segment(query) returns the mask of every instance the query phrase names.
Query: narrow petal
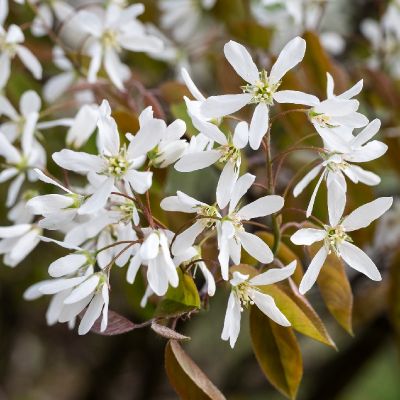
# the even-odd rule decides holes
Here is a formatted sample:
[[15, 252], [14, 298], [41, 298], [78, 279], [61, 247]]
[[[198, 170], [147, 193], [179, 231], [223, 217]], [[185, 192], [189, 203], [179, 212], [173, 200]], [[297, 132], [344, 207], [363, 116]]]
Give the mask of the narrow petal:
[[247, 174], [242, 175], [236, 182], [232, 192], [231, 198], [229, 206], [229, 213], [233, 212], [236, 208], [240, 200], [243, 196], [249, 189], [254, 182], [256, 177], [249, 173], [245, 173]]
[[78, 335], [83, 335], [87, 333], [92, 327], [95, 322], [99, 317], [103, 308], [104, 302], [102, 295], [100, 294], [95, 295], [89, 305], [80, 323], [78, 330]]
[[249, 142], [250, 146], [253, 150], [257, 150], [260, 146], [263, 138], [266, 133], [267, 133], [269, 124], [269, 108], [265, 103], [261, 103], [256, 106], [250, 125], [249, 132]]
[[375, 119], [369, 123], [360, 133], [355, 136], [351, 143], [352, 147], [358, 147], [363, 145], [375, 136], [379, 130], [381, 126], [381, 122], [379, 119]]
[[239, 76], [240, 76], [246, 81], [251, 84], [254, 84], [259, 78], [259, 71], [247, 49], [242, 45], [232, 40], [225, 44], [224, 49], [225, 56], [228, 61], [235, 70]]
[[267, 316], [272, 320], [278, 324], [284, 326], [289, 326], [291, 325], [285, 316], [279, 309], [276, 305], [274, 299], [270, 296], [266, 294], [260, 292], [256, 290], [254, 290], [251, 295], [250, 295], [256, 306]]
[[370, 202], [365, 204], [361, 206], [344, 218], [342, 225], [346, 231], [352, 231], [367, 227], [375, 220], [385, 213], [393, 204], [393, 197], [382, 197]]
[[83, 299], [88, 296], [89, 296], [92, 292], [93, 294], [100, 280], [99, 276], [96, 274], [90, 277], [76, 287], [71, 293], [64, 301], [64, 304], [70, 304], [75, 303]]
[[321, 163], [310, 170], [298, 183], [295, 187], [294, 186], [293, 193], [294, 197], [296, 197], [302, 193], [303, 191], [308, 185], [320, 172], [323, 167]]
[[312, 260], [306, 272], [303, 277], [299, 287], [300, 294], [305, 294], [313, 286], [317, 279], [320, 271], [326, 259], [328, 254], [324, 245], [316, 254]]
[[217, 118], [232, 114], [241, 109], [251, 101], [252, 95], [250, 94], [244, 93], [242, 94], [236, 94], [216, 96], [212, 96], [207, 99], [201, 106], [201, 110], [205, 117], [212, 118]]
[[103, 208], [106, 204], [108, 199], [110, 196], [114, 186], [114, 178], [110, 177], [105, 179], [101, 186], [97, 188], [95, 192], [82, 204], [78, 211], [79, 214], [91, 214], [96, 212]]
[[346, 181], [342, 173], [329, 172], [327, 178], [328, 211], [330, 224], [332, 226], [336, 226], [339, 222], [342, 217], [345, 208], [346, 202], [346, 196], [347, 186]]
[[82, 266], [87, 262], [86, 256], [82, 254], [70, 254], [56, 260], [50, 264], [48, 271], [50, 276], [57, 278], [66, 275], [68, 275], [75, 272]]
[[282, 50], [278, 57], [278, 58], [272, 67], [269, 78], [274, 83], [278, 83], [287, 72], [301, 62], [304, 56], [306, 48], [306, 44], [305, 40], [299, 37], [296, 37], [289, 42], [288, 42]]
[[237, 298], [232, 291], [229, 296], [227, 308], [225, 316], [223, 330], [221, 335], [221, 339], [226, 341], [229, 340], [231, 348], [234, 347], [240, 332], [241, 310], [240, 302], [238, 298]]
[[319, 104], [319, 100], [316, 96], [305, 93], [300, 91], [288, 90], [283, 90], [274, 93], [273, 97], [275, 101], [279, 103], [283, 103], [298, 104], [309, 106], [315, 106]]
[[221, 157], [221, 153], [217, 150], [208, 150], [210, 151], [205, 151], [193, 153], [188, 154], [183, 156], [175, 165], [175, 169], [180, 172], [190, 172], [201, 169], [205, 168], [215, 163]]
[[62, 150], [54, 153], [52, 157], [55, 162], [60, 166], [65, 169], [73, 171], [80, 173], [95, 172], [102, 172], [106, 167], [105, 161], [98, 156], [82, 152], [77, 152], [67, 149]]
[[347, 264], [354, 269], [364, 274], [371, 279], [375, 281], [380, 281], [382, 278], [380, 273], [373, 261], [369, 257], [368, 255], [356, 246], [346, 241], [339, 245], [339, 249], [340, 255]]
[[35, 78], [35, 79], [40, 80], [42, 77], [42, 67], [40, 63], [30, 50], [23, 46], [17, 46], [17, 52], [18, 56], [21, 60], [24, 65], [32, 74]]
[[181, 68], [181, 75], [187, 87], [191, 93], [194, 98], [199, 101], [201, 101], [205, 100], [205, 98], [194, 83], [189, 74], [185, 68]]
[[271, 250], [265, 242], [257, 236], [253, 234], [246, 232], [238, 232], [237, 235], [239, 238], [243, 247], [249, 254], [255, 258], [260, 262], [266, 264], [272, 262], [273, 258], [273, 254]]
[[290, 277], [294, 273], [296, 266], [297, 261], [295, 260], [285, 267], [281, 268], [274, 268], [269, 270], [254, 277], [249, 280], [249, 283], [255, 286], [259, 286], [272, 284], [286, 279]]
[[192, 246], [196, 239], [203, 231], [206, 228], [201, 220], [195, 222], [192, 226], [188, 228], [177, 236], [174, 241], [172, 245], [172, 253], [175, 255], [179, 255], [185, 251]]
[[233, 189], [238, 177], [239, 171], [236, 167], [234, 162], [228, 161], [225, 165], [219, 178], [216, 190], [216, 195], [217, 203], [221, 210], [226, 207], [230, 200]]
[[290, 239], [294, 244], [299, 245], [305, 245], [309, 246], [318, 241], [320, 241], [324, 239], [326, 235], [326, 231], [321, 229], [307, 228], [302, 228], [297, 231], [292, 235]]
[[239, 210], [238, 213], [241, 218], [249, 220], [255, 218], [257, 218], [273, 214], [282, 209], [284, 202], [283, 197], [275, 195], [269, 195], [260, 198], [250, 203]]
[[142, 258], [142, 259], [147, 260], [153, 259], [158, 256], [159, 250], [159, 237], [156, 232], [152, 232], [145, 240], [142, 245], [140, 249], [140, 254]]
[[233, 142], [234, 146], [240, 149], [242, 149], [247, 145], [249, 138], [249, 128], [247, 122], [243, 121], [241, 121], [236, 125], [233, 138]]

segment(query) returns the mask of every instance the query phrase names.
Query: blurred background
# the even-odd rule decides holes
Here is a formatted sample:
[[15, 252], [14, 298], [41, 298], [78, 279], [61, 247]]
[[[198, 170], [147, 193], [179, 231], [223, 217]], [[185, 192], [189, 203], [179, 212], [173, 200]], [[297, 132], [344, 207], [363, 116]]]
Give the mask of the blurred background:
[[[142, 20], [167, 41], [169, 51], [161, 55], [129, 54], [125, 59], [137, 79], [159, 99], [167, 119], [180, 117], [188, 121], [182, 97], [187, 91], [180, 81], [179, 72], [181, 66], [188, 67], [194, 80], [205, 94], [235, 93], [240, 82], [225, 60], [222, 51], [224, 43], [233, 38], [250, 48], [258, 64], [267, 66], [288, 40], [299, 33], [307, 40], [307, 53], [301, 67], [287, 75], [283, 85], [325, 98], [327, 70], [335, 77], [335, 92], [340, 93], [364, 78], [364, 89], [359, 98], [362, 112], [371, 119], [380, 118], [383, 126], [378, 138], [389, 145], [388, 154], [367, 166], [382, 177], [382, 183], [377, 188], [349, 186], [349, 210], [380, 195], [398, 196], [400, 189], [399, 179], [400, 169], [400, 2], [377, 0], [284, 1], [262, 0], [149, 0], [143, 1], [146, 11]], [[46, 298], [33, 302], [23, 301], [22, 294], [31, 284], [47, 277], [47, 267], [52, 261], [66, 253], [55, 246], [43, 244], [15, 269], [0, 265], [0, 399], [20, 400], [114, 400], [166, 400], [178, 398], [169, 384], [164, 369], [165, 341], [149, 329], [136, 330], [123, 335], [110, 337], [91, 334], [81, 337], [64, 324], [48, 327], [45, 322]], [[299, 335], [303, 355], [305, 370], [298, 396], [299, 400], [400, 400], [400, 372], [399, 361], [400, 339], [400, 208], [397, 202], [390, 212], [378, 223], [353, 238], [368, 251], [382, 272], [384, 280], [378, 284], [347, 270], [354, 297], [348, 300], [353, 320], [354, 337], [348, 334], [328, 312], [317, 289], [311, 290], [309, 299], [325, 323], [338, 351]], [[247, 324], [243, 320], [241, 334], [234, 351], [220, 338], [228, 293], [218, 290], [207, 311], [202, 311], [178, 325], [177, 330], [193, 338], [184, 348], [230, 400], [284, 399], [265, 379], [252, 352]], [[33, 37], [25, 23], [34, 17], [30, 9], [10, 1], [10, 21], [24, 27], [28, 46], [38, 57], [44, 66], [45, 76], [42, 83], [32, 80], [21, 65], [16, 64], [6, 93], [15, 105], [23, 91], [32, 88], [40, 91], [43, 82], [59, 70], [53, 65], [49, 39]], [[211, 168], [188, 175], [177, 173], [171, 168], [157, 175], [161, 198], [179, 189], [203, 201], [213, 202], [218, 173]], [[111, 309], [136, 322], [144, 321], [152, 316], [153, 304], [142, 310], [139, 305], [145, 284], [138, 279], [133, 286], [127, 284], [123, 272], [112, 275]], [[275, 154], [312, 131], [304, 116], [289, 114], [274, 125], [273, 150]], [[278, 192], [282, 192], [290, 179], [300, 166], [316, 157], [305, 152], [289, 157], [279, 174]], [[64, 133], [56, 130], [46, 133], [50, 152], [63, 147]], [[261, 181], [265, 178], [262, 164], [258, 157], [250, 154], [245, 164]], [[78, 39], [67, 20], [56, 32], [72, 47]], [[311, 194], [310, 190], [298, 198], [288, 197], [288, 207], [305, 208]], [[326, 220], [325, 195], [322, 190], [317, 199], [315, 214], [322, 220]], [[1, 226], [9, 224], [4, 206], [7, 186], [3, 183], [0, 187]], [[133, 123], [126, 115], [120, 114], [119, 126]], [[91, 2], [70, 1], [80, 7], [92, 7]], [[178, 223], [171, 217], [170, 224]]]

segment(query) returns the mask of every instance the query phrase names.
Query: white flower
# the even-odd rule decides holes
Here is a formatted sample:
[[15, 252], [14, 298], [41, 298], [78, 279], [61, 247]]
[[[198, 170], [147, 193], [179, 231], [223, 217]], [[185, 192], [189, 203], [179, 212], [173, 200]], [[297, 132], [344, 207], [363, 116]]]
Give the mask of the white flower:
[[[131, 136], [131, 140], [128, 147], [120, 145], [120, 138], [116, 123], [111, 116], [111, 111], [107, 101], [103, 101], [102, 108], [102, 115], [98, 122], [99, 133], [98, 142], [99, 155], [94, 155], [82, 152], [77, 152], [66, 149], [53, 154], [53, 160], [63, 168], [82, 174], [88, 175], [92, 172], [99, 182], [98, 186], [94, 192], [78, 210], [82, 214], [95, 212], [104, 207], [115, 186], [121, 183], [128, 183], [136, 193], [144, 193], [150, 188], [152, 181], [152, 172], [146, 171], [138, 171], [137, 168], [142, 165], [147, 153], [158, 144], [165, 129], [164, 121], [151, 118], [139, 118], [140, 130], [135, 136]], [[142, 112], [141, 117], [151, 112], [151, 107]]]
[[240, 44], [233, 41], [228, 42], [224, 48], [226, 58], [235, 70], [248, 84], [243, 87], [243, 94], [234, 94], [218, 96], [211, 96], [201, 105], [201, 110], [205, 117], [222, 117], [233, 113], [239, 110], [249, 103], [257, 104], [250, 124], [249, 133], [249, 141], [251, 148], [255, 150], [259, 148], [263, 137], [267, 131], [269, 123], [269, 107], [276, 101], [280, 102], [278, 96], [278, 90], [283, 76], [303, 59], [305, 53], [306, 43], [302, 38], [296, 37], [289, 42], [283, 49], [271, 69], [270, 74], [265, 70], [259, 71], [245, 47]]
[[271, 269], [254, 277], [249, 279], [249, 275], [245, 275], [237, 271], [233, 272], [233, 278], [229, 281], [232, 287], [228, 302], [221, 339], [230, 341], [230, 346], [233, 348], [239, 335], [240, 329], [241, 312], [250, 305], [255, 305], [267, 316], [275, 322], [283, 326], [289, 326], [291, 325], [285, 316], [276, 305], [274, 299], [269, 295], [262, 293], [262, 289], [257, 287], [272, 284], [288, 278], [294, 273], [296, 266], [296, 261], [292, 261], [287, 267]]
[[188, 142], [182, 138], [186, 131], [186, 125], [184, 121], [177, 119], [167, 127], [165, 132], [156, 148], [155, 148], [148, 153], [148, 157], [150, 158], [150, 164], [160, 168], [164, 168], [176, 162], [183, 154], [188, 146]]
[[[348, 233], [368, 226], [376, 219], [386, 212], [391, 206], [393, 202], [393, 197], [382, 197], [365, 204], [355, 210], [346, 217], [342, 219], [342, 214], [338, 212], [330, 214], [330, 225], [326, 225], [324, 229], [304, 228], [300, 229], [292, 235], [291, 240], [295, 245], [311, 245], [316, 242], [323, 241], [323, 245], [315, 255], [308, 268], [301, 282], [299, 290], [303, 294], [307, 292], [314, 284], [327, 257], [332, 251], [339, 257], [343, 259], [350, 267], [364, 274], [373, 280], [377, 281], [381, 280], [381, 276], [374, 262], [359, 248], [353, 244], [351, 238]], [[332, 214], [334, 215], [334, 219], [332, 219]]]
[[327, 99], [322, 101], [315, 96], [305, 93], [299, 91], [287, 90], [282, 91], [276, 94], [277, 100], [281, 103], [303, 104], [311, 107], [308, 111], [308, 118], [324, 141], [325, 145], [343, 150], [343, 145], [340, 139], [349, 140], [352, 138], [352, 130], [355, 128], [361, 128], [368, 124], [368, 119], [357, 111], [359, 107], [359, 102], [352, 98], [360, 92], [363, 86], [363, 81], [361, 80], [351, 88], [339, 95], [334, 95], [334, 82], [331, 75], [327, 73]]
[[227, 138], [223, 135], [222, 137], [214, 140], [221, 146], [215, 148], [207, 149], [196, 152], [190, 152], [183, 155], [175, 165], [176, 170], [182, 172], [189, 172], [208, 167], [218, 161], [225, 164], [218, 182], [216, 194], [218, 203], [221, 209], [227, 206], [234, 185], [238, 177], [241, 163], [241, 150], [247, 145], [249, 133], [248, 124], [243, 121], [236, 125], [234, 134], [232, 138]]
[[5, 168], [0, 174], [0, 183], [3, 183], [11, 179], [13, 179], [8, 191], [6, 203], [7, 207], [13, 206], [26, 177], [31, 181], [37, 180], [37, 175], [31, 170], [34, 168], [44, 168], [46, 161], [46, 155], [42, 147], [33, 137], [33, 132], [26, 131], [23, 136], [21, 144], [22, 150], [21, 151], [11, 144], [4, 135], [0, 131], [0, 157], [4, 157], [5, 161]]
[[212, 8], [215, 4], [217, 0], [162, 0], [158, 2], [161, 13], [161, 18], [160, 22], [163, 29], [170, 30], [174, 38], [179, 42], [185, 42], [192, 38], [199, 28], [201, 30], [202, 14], [203, 12]]
[[164, 295], [167, 291], [169, 283], [173, 287], [177, 287], [179, 283], [179, 277], [174, 263], [169, 250], [169, 246], [173, 235], [170, 231], [159, 229], [145, 228], [143, 230], [145, 235], [143, 243], [134, 246], [135, 255], [131, 258], [127, 273], [127, 282], [133, 283], [139, 268], [143, 264], [147, 265], [147, 277], [148, 283], [153, 292], [160, 296]]
[[349, 148], [346, 152], [330, 149], [328, 154], [322, 154], [324, 161], [309, 171], [299, 183], [295, 187], [293, 191], [294, 196], [297, 197], [313, 179], [322, 172], [310, 200], [306, 214], [308, 218], [311, 214], [313, 209], [315, 198], [322, 180], [326, 180], [328, 192], [328, 211], [336, 210], [342, 213], [345, 206], [347, 187], [345, 176], [355, 183], [361, 182], [367, 185], [372, 186], [379, 184], [381, 180], [379, 176], [358, 166], [353, 164], [371, 161], [380, 157], [387, 151], [387, 145], [381, 142], [376, 140], [368, 142], [378, 131], [381, 124], [379, 120], [375, 119], [356, 136], [351, 139], [348, 143], [343, 143], [343, 147]]
[[17, 25], [11, 24], [6, 31], [2, 25], [0, 25], [0, 88], [4, 88], [10, 76], [11, 68], [11, 61], [17, 55], [18, 57], [24, 65], [32, 74], [38, 80], [42, 78], [42, 68], [39, 62], [32, 52], [22, 45], [25, 39], [23, 32]]
[[88, 74], [88, 82], [95, 82], [97, 79], [97, 75], [100, 68], [103, 65], [110, 79], [117, 88], [123, 90], [123, 82], [129, 75], [129, 71], [125, 65], [120, 61], [119, 54], [124, 49], [129, 51], [142, 52], [161, 51], [163, 46], [161, 41], [157, 38], [147, 34], [144, 27], [137, 17], [144, 12], [144, 8], [143, 4], [135, 4], [123, 9], [114, 4], [111, 4], [99, 14], [82, 9], [78, 14], [81, 29], [86, 32], [89, 36], [85, 42], [84, 51], [88, 54], [91, 59]]
[[0, 129], [7, 137], [12, 142], [24, 135], [28, 137], [35, 135], [39, 129], [46, 129], [62, 125], [67, 127], [70, 123], [70, 119], [62, 119], [50, 121], [39, 122], [40, 111], [42, 106], [40, 98], [36, 92], [32, 90], [28, 90], [22, 94], [19, 103], [19, 112], [17, 112], [7, 98], [1, 95], [0, 96], [0, 113], [5, 116], [10, 120], [1, 124]]
[[50, 194], [32, 197], [27, 203], [28, 209], [35, 215], [42, 215], [44, 218], [39, 221], [38, 224], [42, 228], [51, 230], [60, 229], [72, 221], [78, 215], [78, 211], [84, 200], [84, 196], [73, 192], [45, 174], [38, 169], [34, 170], [40, 180], [53, 185], [59, 188], [65, 192], [65, 194]]
[[25, 224], [17, 224], [7, 227], [0, 227], [0, 254], [4, 254], [3, 263], [8, 266], [14, 267], [29, 255], [39, 243], [42, 230], [35, 224], [23, 223]]
[[196, 220], [194, 224], [178, 235], [172, 245], [172, 251], [174, 255], [180, 255], [192, 246], [198, 236], [206, 229], [216, 229], [218, 234], [219, 260], [223, 279], [228, 280], [229, 261], [230, 257], [235, 264], [239, 264], [242, 247], [251, 255], [262, 263], [270, 263], [273, 259], [273, 254], [267, 245], [256, 235], [246, 232], [242, 221], [269, 215], [279, 211], [283, 205], [283, 198], [275, 195], [265, 196], [249, 204], [239, 208], [238, 205], [241, 198], [248, 190], [256, 178], [250, 174], [245, 174], [236, 181], [229, 199], [229, 206], [227, 215], [223, 216], [221, 210], [214, 205], [210, 206], [195, 199], [181, 192], [174, 196], [166, 198], [161, 202], [161, 206], [164, 210], [191, 213], [196, 213]]

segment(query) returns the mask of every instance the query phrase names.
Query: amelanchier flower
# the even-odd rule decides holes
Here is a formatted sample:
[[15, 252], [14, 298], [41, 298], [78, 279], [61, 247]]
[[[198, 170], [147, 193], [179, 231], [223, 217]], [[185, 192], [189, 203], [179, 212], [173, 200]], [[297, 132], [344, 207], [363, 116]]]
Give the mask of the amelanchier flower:
[[207, 149], [196, 152], [192, 152], [182, 155], [180, 159], [175, 165], [175, 169], [180, 172], [189, 172], [205, 168], [217, 162], [221, 162], [224, 166], [218, 182], [216, 193], [217, 201], [221, 209], [225, 208], [229, 201], [233, 187], [239, 175], [239, 171], [241, 163], [241, 150], [248, 144], [248, 125], [244, 120], [236, 125], [233, 137], [225, 137], [225, 135], [215, 140], [220, 146], [216, 148]]
[[302, 294], [306, 293], [314, 284], [327, 257], [332, 252], [345, 261], [352, 268], [364, 274], [371, 279], [377, 281], [381, 280], [381, 276], [379, 271], [374, 263], [366, 253], [352, 243], [352, 240], [348, 233], [368, 226], [376, 219], [386, 212], [391, 206], [393, 202], [393, 197], [382, 197], [370, 202], [362, 205], [347, 216], [343, 218], [341, 213], [331, 213], [329, 221], [330, 225], [326, 225], [324, 229], [306, 228], [300, 229], [291, 236], [291, 241], [297, 245], [305, 245], [309, 246], [316, 242], [323, 241], [323, 245], [315, 255], [302, 279], [299, 289]]
[[40, 180], [53, 185], [61, 189], [66, 194], [50, 194], [32, 197], [27, 203], [27, 208], [35, 215], [40, 215], [45, 217], [38, 222], [39, 226], [45, 229], [53, 230], [62, 228], [72, 221], [78, 214], [79, 207], [83, 204], [85, 197], [70, 190], [38, 169], [34, 169], [35, 172]]
[[[165, 130], [165, 122], [157, 119], [150, 119], [140, 120], [140, 130], [132, 137], [128, 146], [121, 146], [119, 132], [115, 121], [111, 116], [111, 111], [107, 101], [103, 101], [102, 106], [103, 110], [102, 115], [98, 122], [99, 133], [98, 140], [99, 155], [94, 155], [82, 152], [78, 152], [66, 149], [53, 154], [53, 160], [63, 168], [82, 174], [88, 175], [93, 172], [100, 182], [93, 195], [89, 197], [79, 209], [79, 213], [83, 214], [95, 212], [104, 207], [115, 186], [126, 181], [136, 193], [144, 193], [150, 188], [152, 181], [152, 171], [138, 171], [137, 168], [141, 166], [146, 158], [146, 154], [158, 144]], [[142, 114], [148, 112], [147, 108]]]
[[28, 70], [31, 72], [35, 79], [42, 79], [42, 67], [38, 60], [30, 50], [22, 45], [25, 39], [23, 32], [17, 25], [13, 24], [9, 26], [7, 32], [1, 24], [0, 27], [0, 88], [4, 88], [10, 76], [11, 68], [11, 61], [17, 56]]
[[123, 82], [129, 75], [129, 69], [120, 61], [119, 54], [123, 50], [138, 52], [151, 52], [162, 51], [163, 47], [163, 43], [158, 38], [148, 35], [143, 24], [136, 18], [145, 11], [143, 4], [138, 3], [131, 5], [126, 8], [122, 8], [114, 4], [108, 5], [105, 10], [101, 10], [97, 13], [86, 10], [79, 11], [78, 16], [81, 30], [87, 33], [89, 36], [85, 43], [84, 50], [91, 58], [88, 74], [88, 82], [96, 82], [98, 72], [103, 65], [110, 79], [118, 89], [123, 90], [124, 87]]
[[340, 95], [334, 95], [334, 82], [331, 75], [327, 73], [327, 99], [321, 101], [315, 96], [299, 91], [287, 90], [281, 91], [276, 94], [276, 100], [282, 103], [288, 103], [305, 105], [311, 107], [308, 111], [308, 118], [324, 141], [325, 145], [336, 149], [340, 148], [344, 152], [346, 148], [340, 139], [347, 140], [352, 140], [352, 132], [354, 128], [361, 128], [368, 124], [368, 120], [365, 116], [358, 112], [359, 104], [353, 97], [360, 93], [363, 86], [362, 80]]
[[0, 183], [3, 183], [11, 179], [13, 179], [8, 191], [6, 203], [7, 207], [14, 205], [17, 199], [20, 190], [26, 178], [31, 181], [36, 181], [37, 177], [32, 168], [44, 168], [46, 163], [46, 155], [42, 147], [33, 137], [33, 131], [25, 131], [21, 139], [21, 150], [18, 149], [8, 141], [6, 137], [0, 132], [0, 157], [4, 157], [5, 161], [5, 168], [0, 174]]
[[205, 230], [217, 229], [219, 253], [218, 259], [220, 263], [222, 276], [224, 280], [228, 279], [230, 257], [236, 265], [240, 263], [241, 250], [242, 246], [246, 251], [260, 262], [269, 263], [274, 259], [270, 248], [257, 236], [244, 230], [243, 220], [248, 220], [273, 214], [281, 209], [284, 201], [281, 196], [271, 195], [262, 197], [257, 200], [242, 207], [238, 207], [240, 200], [254, 182], [255, 176], [246, 173], [236, 181], [229, 200], [229, 205], [227, 214], [223, 216], [220, 208], [215, 205], [208, 205], [178, 191], [177, 196], [167, 197], [160, 203], [163, 210], [192, 213], [196, 213], [196, 218], [194, 224], [178, 235], [172, 245], [172, 251], [174, 255], [179, 255], [192, 246], [198, 236]]
[[233, 272], [233, 277], [230, 281], [231, 287], [231, 291], [228, 302], [221, 339], [230, 342], [230, 346], [233, 348], [239, 335], [240, 331], [241, 312], [251, 305], [255, 305], [268, 317], [278, 324], [284, 326], [290, 326], [291, 324], [285, 316], [276, 305], [273, 297], [262, 292], [261, 286], [273, 284], [288, 278], [293, 274], [296, 268], [296, 261], [292, 261], [287, 267], [270, 269], [251, 278], [247, 275], [241, 273], [237, 271]]
[[251, 148], [255, 150], [259, 148], [263, 137], [267, 133], [269, 122], [269, 106], [273, 105], [274, 101], [279, 101], [278, 96], [278, 89], [285, 74], [299, 63], [304, 57], [306, 46], [306, 42], [301, 37], [296, 37], [289, 42], [282, 50], [273, 66], [269, 74], [264, 70], [259, 71], [245, 47], [238, 43], [231, 41], [225, 45], [224, 50], [226, 58], [235, 70], [248, 84], [242, 87], [244, 93], [208, 97], [201, 107], [201, 110], [205, 117], [222, 117], [233, 113], [239, 110], [249, 103], [257, 104], [250, 124], [249, 133], [249, 141]]
[[318, 190], [322, 180], [326, 180], [328, 192], [328, 211], [337, 210], [342, 213], [345, 208], [347, 187], [345, 175], [354, 183], [363, 183], [370, 186], [374, 186], [380, 183], [381, 180], [379, 176], [372, 172], [368, 171], [352, 163], [361, 163], [371, 161], [381, 157], [387, 150], [387, 145], [377, 140], [369, 141], [378, 131], [381, 124], [379, 120], [375, 119], [370, 123], [359, 133], [348, 142], [343, 142], [343, 147], [347, 147], [349, 151], [343, 152], [330, 148], [326, 154], [321, 154], [324, 160], [322, 163], [311, 169], [295, 187], [293, 191], [294, 196], [297, 197], [314, 178], [321, 174], [310, 200], [306, 214], [308, 218], [311, 215]]
[[13, 267], [17, 265], [31, 253], [40, 242], [40, 236], [42, 233], [42, 229], [37, 224], [26, 223], [16, 224], [12, 226], [0, 227], [0, 254], [4, 254], [3, 263], [8, 266]]
[[167, 291], [169, 284], [173, 287], [177, 287], [179, 283], [179, 278], [174, 261], [172, 259], [169, 248], [173, 235], [171, 231], [160, 229], [144, 228], [143, 232], [145, 236], [142, 244], [135, 245], [135, 255], [131, 258], [127, 273], [127, 281], [133, 284], [140, 265], [147, 265], [147, 277], [148, 283], [153, 292], [160, 296], [164, 295]]

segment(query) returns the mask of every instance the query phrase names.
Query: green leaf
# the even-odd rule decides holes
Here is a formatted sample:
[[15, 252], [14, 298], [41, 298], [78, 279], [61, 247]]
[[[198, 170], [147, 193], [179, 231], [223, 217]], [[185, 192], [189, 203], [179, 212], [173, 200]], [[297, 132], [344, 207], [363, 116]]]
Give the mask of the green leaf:
[[300, 295], [300, 293], [294, 291], [284, 284], [275, 284], [260, 287], [263, 292], [273, 297], [278, 307], [291, 323], [293, 328], [300, 333], [311, 338], [336, 349], [336, 347], [325, 326], [316, 312], [304, 296]]
[[225, 400], [226, 398], [208, 378], [204, 373], [184, 351], [177, 341], [173, 340], [170, 340], [167, 345], [165, 351], [165, 367], [168, 378], [171, 385], [182, 400]]
[[179, 283], [178, 287], [174, 288], [170, 286], [164, 298], [159, 305], [156, 311], [156, 316], [166, 316], [177, 315], [195, 310], [200, 308], [200, 299], [198, 291], [192, 277], [188, 274], [184, 273], [178, 267], [177, 271], [179, 276]]
[[252, 307], [250, 313], [250, 330], [253, 349], [258, 362], [264, 374], [271, 384], [283, 394], [291, 399], [295, 398], [302, 378], [303, 370], [303, 366], [301, 352], [295, 335], [292, 328], [283, 327], [273, 322], [267, 317], [256, 307]]

